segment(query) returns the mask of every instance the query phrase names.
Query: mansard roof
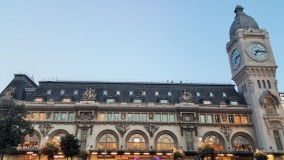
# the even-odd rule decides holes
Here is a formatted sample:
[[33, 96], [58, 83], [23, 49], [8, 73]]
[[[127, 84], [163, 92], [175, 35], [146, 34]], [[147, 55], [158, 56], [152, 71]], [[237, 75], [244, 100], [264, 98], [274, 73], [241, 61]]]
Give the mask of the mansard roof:
[[[34, 101], [35, 97], [41, 96], [46, 101], [51, 100], [60, 102], [64, 97], [68, 97], [72, 99], [72, 101], [81, 101], [83, 97], [84, 92], [89, 89], [95, 90], [96, 97], [96, 102], [106, 102], [106, 99], [110, 98], [114, 98], [117, 103], [133, 103], [133, 99], [140, 99], [144, 103], [158, 103], [163, 99], [167, 100], [171, 104], [179, 103], [181, 94], [185, 92], [191, 94], [193, 103], [199, 104], [203, 104], [203, 101], [208, 100], [213, 104], [219, 105], [221, 103], [226, 103], [228, 104], [231, 99], [238, 100], [238, 103], [245, 105], [246, 103], [242, 94], [240, 94], [235, 90], [235, 86], [231, 84], [215, 84], [193, 83], [167, 83], [145, 82], [118, 82], [88, 81], [40, 81], [38, 87], [33, 81], [32, 85], [27, 85], [27, 81], [31, 81], [26, 75], [18, 75], [16, 74], [14, 79], [6, 88], [13, 87], [16, 89], [15, 94], [15, 99], [26, 101]], [[0, 94], [3, 95], [4, 91]], [[131, 91], [134, 94], [130, 94]], [[22, 79], [18, 78], [21, 76]]]

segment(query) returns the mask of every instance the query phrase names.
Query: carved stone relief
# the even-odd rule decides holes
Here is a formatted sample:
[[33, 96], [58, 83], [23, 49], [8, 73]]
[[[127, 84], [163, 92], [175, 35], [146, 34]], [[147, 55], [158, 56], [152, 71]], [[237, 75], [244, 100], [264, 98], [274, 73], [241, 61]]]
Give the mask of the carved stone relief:
[[183, 114], [182, 117], [183, 117], [182, 120], [186, 122], [194, 122], [195, 121], [194, 114]]
[[192, 103], [193, 101], [192, 97], [193, 99], [193, 97], [191, 93], [189, 92], [184, 91], [186, 90], [182, 90], [182, 91], [179, 98], [179, 102], [182, 103]]
[[43, 136], [44, 137], [47, 135], [51, 128], [52, 130], [53, 126], [49, 123], [43, 123], [39, 125], [39, 129], [41, 133]]
[[148, 125], [144, 125], [145, 129], [147, 130], [150, 135], [151, 138], [154, 134], [159, 128], [159, 126], [158, 125], [150, 124], [146, 124]]
[[4, 96], [5, 98], [9, 98], [9, 99], [14, 97], [16, 88], [15, 87], [13, 88], [14, 87], [11, 87], [7, 88], [4, 92]]
[[115, 126], [117, 130], [121, 135], [122, 138], [123, 136], [127, 131], [128, 129], [129, 131], [129, 126], [126, 124], [118, 124]]
[[93, 124], [87, 123], [81, 124], [77, 123], [76, 126], [76, 130], [75, 135], [79, 134], [78, 133], [78, 130], [81, 129], [89, 129], [90, 127], [90, 135], [92, 135], [93, 129]]
[[94, 89], [90, 88], [88, 89], [87, 87], [83, 94], [82, 100], [87, 101], [96, 101], [96, 94]]
[[95, 117], [92, 115], [92, 112], [81, 112], [79, 118], [81, 120], [91, 120]]

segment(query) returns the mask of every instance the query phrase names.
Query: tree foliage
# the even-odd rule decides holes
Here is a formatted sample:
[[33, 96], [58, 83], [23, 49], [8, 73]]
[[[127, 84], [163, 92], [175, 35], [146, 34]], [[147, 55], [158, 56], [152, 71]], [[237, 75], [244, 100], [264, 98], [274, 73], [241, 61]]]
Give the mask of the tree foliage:
[[71, 134], [69, 134], [61, 138], [61, 142], [60, 143], [61, 149], [63, 153], [67, 158], [67, 160], [68, 160], [68, 156], [69, 157], [73, 158], [72, 157], [79, 154], [80, 150], [79, 140], [73, 135]]
[[89, 153], [87, 151], [83, 150], [81, 150], [77, 157], [80, 159], [85, 160], [87, 160], [88, 156]]
[[254, 158], [257, 160], [267, 160], [268, 158], [267, 154], [262, 151], [258, 150], [254, 153]]
[[24, 139], [26, 135], [31, 135], [33, 132], [33, 127], [31, 123], [31, 122], [26, 120], [28, 113], [24, 106], [22, 105], [18, 105], [15, 100], [9, 97], [2, 97], [0, 100], [0, 152], [3, 154], [8, 152], [6, 151], [11, 151], [15, 150], [18, 145], [24, 142]]
[[54, 155], [58, 153], [59, 149], [59, 148], [60, 147], [55, 144], [48, 142], [47, 142], [41, 150], [42, 154], [46, 155], [48, 156], [48, 160], [52, 160], [54, 159]]
[[199, 153], [201, 156], [203, 160], [205, 158], [203, 157], [211, 156], [211, 159], [214, 159], [214, 156], [215, 148], [210, 145], [211, 144], [205, 143], [203, 144], [199, 147], [198, 148]]
[[178, 151], [175, 151], [173, 155], [174, 159], [175, 160], [176, 160], [180, 159], [184, 157], [184, 154]]

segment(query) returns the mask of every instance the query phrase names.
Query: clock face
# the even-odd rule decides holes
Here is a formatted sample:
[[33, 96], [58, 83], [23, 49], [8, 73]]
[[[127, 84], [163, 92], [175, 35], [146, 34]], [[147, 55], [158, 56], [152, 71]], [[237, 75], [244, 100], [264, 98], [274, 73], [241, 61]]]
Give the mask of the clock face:
[[241, 59], [240, 52], [236, 49], [235, 49], [232, 54], [231, 60], [232, 66], [233, 69], [237, 69], [240, 65], [241, 63]]
[[253, 60], [260, 61], [264, 61], [268, 58], [268, 54], [266, 48], [264, 47], [265, 46], [259, 43], [251, 43], [248, 47], [248, 54]]

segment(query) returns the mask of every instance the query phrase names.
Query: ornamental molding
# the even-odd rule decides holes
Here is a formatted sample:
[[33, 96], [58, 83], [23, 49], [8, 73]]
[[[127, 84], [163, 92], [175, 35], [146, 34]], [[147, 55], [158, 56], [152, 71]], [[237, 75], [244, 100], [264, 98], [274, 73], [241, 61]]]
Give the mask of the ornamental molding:
[[39, 125], [39, 128], [40, 132], [43, 136], [43, 137], [47, 136], [49, 131], [51, 130], [49, 129], [55, 128], [51, 125], [53, 124], [47, 123], [43, 123]]
[[81, 123], [83, 124], [77, 123], [76, 126], [76, 130], [75, 135], [77, 135], [80, 128], [81, 129], [86, 129], [84, 130], [88, 129], [86, 130], [90, 129], [90, 135], [92, 135], [93, 129], [93, 124], [91, 123]]
[[83, 94], [83, 96], [81, 100], [84, 101], [96, 101], [96, 93], [94, 89], [90, 88], [88, 89], [87, 87]]
[[150, 137], [153, 137], [154, 133], [159, 129], [159, 126], [158, 125], [150, 124], [146, 124], [148, 125], [144, 125], [145, 129], [147, 130], [150, 135]]
[[117, 124], [115, 127], [120, 134], [122, 138], [123, 136], [127, 131], [128, 129], [129, 131], [129, 125], [125, 124]]
[[229, 137], [232, 132], [232, 129], [226, 126], [222, 126], [220, 130], [221, 133], [223, 133], [227, 140], [228, 141], [229, 141]]

